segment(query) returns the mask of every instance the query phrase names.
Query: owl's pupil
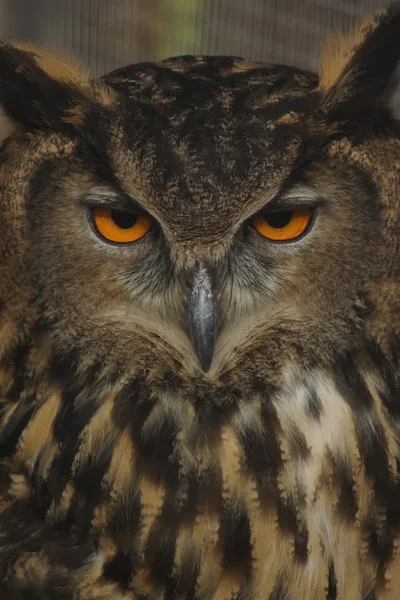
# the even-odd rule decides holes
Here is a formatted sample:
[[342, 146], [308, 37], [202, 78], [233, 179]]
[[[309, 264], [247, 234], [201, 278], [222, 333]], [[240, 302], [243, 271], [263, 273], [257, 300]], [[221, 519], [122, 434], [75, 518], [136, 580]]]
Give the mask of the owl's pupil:
[[118, 211], [112, 209], [111, 216], [115, 224], [120, 228], [124, 229], [128, 229], [134, 226], [138, 219], [138, 214]]
[[290, 222], [293, 214], [292, 211], [283, 211], [266, 215], [265, 218], [266, 221], [269, 226], [275, 228], [283, 228], [287, 226]]

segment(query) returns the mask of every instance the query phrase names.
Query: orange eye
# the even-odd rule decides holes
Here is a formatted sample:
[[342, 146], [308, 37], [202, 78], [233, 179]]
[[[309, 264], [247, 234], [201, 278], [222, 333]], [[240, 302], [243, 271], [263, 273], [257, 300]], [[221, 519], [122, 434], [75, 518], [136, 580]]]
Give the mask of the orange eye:
[[313, 211], [309, 208], [298, 208], [300, 209], [282, 211], [268, 214], [264, 213], [258, 215], [253, 219], [252, 224], [259, 234], [270, 240], [277, 241], [289, 241], [298, 238], [307, 228], [311, 221]]
[[107, 240], [116, 243], [132, 243], [142, 238], [152, 227], [152, 222], [150, 217], [146, 214], [121, 211], [99, 207], [92, 210], [92, 216], [94, 225], [101, 236]]

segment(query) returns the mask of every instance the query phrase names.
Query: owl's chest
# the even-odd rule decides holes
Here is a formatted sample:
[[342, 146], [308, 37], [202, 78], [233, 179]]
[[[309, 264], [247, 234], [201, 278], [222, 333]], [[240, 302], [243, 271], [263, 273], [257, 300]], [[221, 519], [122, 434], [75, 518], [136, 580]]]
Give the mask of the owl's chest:
[[[250, 598], [324, 599], [336, 589], [342, 600], [362, 598], [362, 590], [372, 588], [377, 559], [366, 552], [361, 530], [364, 517], [371, 513], [372, 488], [360, 466], [360, 457], [351, 410], [327, 377], [315, 377], [311, 386], [287, 379], [286, 389], [269, 397], [258, 393], [241, 401], [199, 408], [183, 396], [164, 392], [151, 396], [143, 385], [136, 383], [122, 393], [87, 400], [79, 407], [79, 397], [63, 406], [63, 397], [55, 392], [33, 409], [19, 437], [14, 456], [15, 465], [23, 465], [30, 471], [31, 489], [46, 527], [67, 529], [71, 539], [96, 542], [103, 577], [144, 597], [153, 597], [156, 590], [182, 598], [237, 598], [244, 593]], [[4, 420], [5, 426], [18, 426], [14, 410]]]

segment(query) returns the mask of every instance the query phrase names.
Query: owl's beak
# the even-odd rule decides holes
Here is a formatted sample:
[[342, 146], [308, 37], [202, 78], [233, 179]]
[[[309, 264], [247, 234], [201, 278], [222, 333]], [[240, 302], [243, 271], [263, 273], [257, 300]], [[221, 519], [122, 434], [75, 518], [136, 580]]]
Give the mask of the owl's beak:
[[212, 279], [209, 272], [204, 263], [200, 263], [193, 272], [190, 284], [190, 289], [188, 306], [189, 320], [189, 329], [192, 342], [202, 370], [206, 373], [210, 368], [213, 357], [217, 331], [218, 317], [218, 312], [217, 301]]

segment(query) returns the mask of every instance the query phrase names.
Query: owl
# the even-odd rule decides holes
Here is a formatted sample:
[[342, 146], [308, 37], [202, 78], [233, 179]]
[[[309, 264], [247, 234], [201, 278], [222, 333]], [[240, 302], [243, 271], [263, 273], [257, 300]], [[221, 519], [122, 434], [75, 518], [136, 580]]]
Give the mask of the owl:
[[122, 67], [96, 80], [36, 47], [9, 43], [0, 44], [0, 104], [15, 126], [0, 151], [0, 600], [399, 600], [400, 584], [400, 5], [392, 5], [325, 47], [318, 75], [287, 66], [256, 63], [227, 56], [186, 56]]

